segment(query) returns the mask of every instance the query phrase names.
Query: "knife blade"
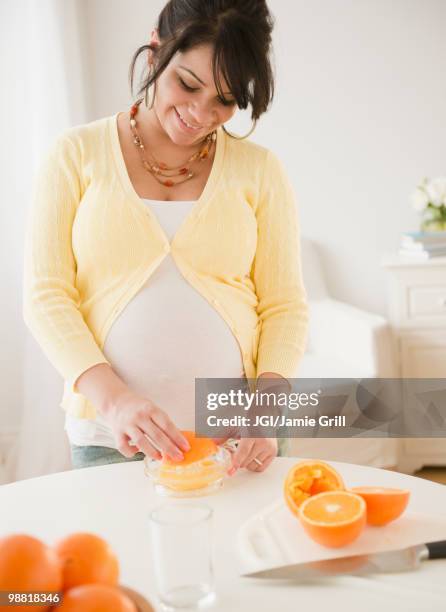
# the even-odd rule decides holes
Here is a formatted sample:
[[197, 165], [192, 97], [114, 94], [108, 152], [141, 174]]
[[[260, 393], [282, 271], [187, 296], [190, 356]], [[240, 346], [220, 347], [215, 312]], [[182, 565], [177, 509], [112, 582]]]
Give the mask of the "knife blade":
[[291, 564], [242, 574], [242, 577], [278, 579], [302, 581], [341, 575], [362, 575], [376, 573], [385, 573], [409, 571], [417, 569], [423, 560], [432, 559], [446, 558], [446, 540], [441, 540], [394, 550], [364, 555], [355, 555], [317, 561]]

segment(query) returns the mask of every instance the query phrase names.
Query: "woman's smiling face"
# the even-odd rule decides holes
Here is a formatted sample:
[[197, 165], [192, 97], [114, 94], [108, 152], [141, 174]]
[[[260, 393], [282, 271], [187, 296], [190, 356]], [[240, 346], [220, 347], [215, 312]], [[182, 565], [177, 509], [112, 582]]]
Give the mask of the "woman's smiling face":
[[179, 52], [174, 56], [165, 70], [157, 79], [154, 109], [161, 126], [175, 144], [182, 146], [191, 146], [203, 140], [206, 136], [231, 118], [237, 109], [237, 105], [224, 78], [220, 74], [220, 81], [225, 99], [220, 98], [214, 80], [212, 68], [213, 47], [209, 45], [203, 45], [189, 50], [184, 53]]

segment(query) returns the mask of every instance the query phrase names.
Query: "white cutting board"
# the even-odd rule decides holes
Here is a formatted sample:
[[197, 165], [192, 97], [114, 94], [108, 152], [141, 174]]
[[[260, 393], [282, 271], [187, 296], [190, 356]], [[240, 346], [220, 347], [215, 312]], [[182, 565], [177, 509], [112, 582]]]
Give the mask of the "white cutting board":
[[446, 539], [446, 517], [407, 510], [398, 519], [381, 527], [366, 526], [360, 536], [350, 545], [338, 549], [324, 547], [313, 541], [304, 530], [298, 518], [293, 515], [283, 500], [278, 500], [254, 515], [240, 527], [237, 536], [237, 545], [241, 573], [256, 571], [286, 564], [314, 561], [359, 554], [368, 554], [381, 551], [396, 549], [432, 541]]

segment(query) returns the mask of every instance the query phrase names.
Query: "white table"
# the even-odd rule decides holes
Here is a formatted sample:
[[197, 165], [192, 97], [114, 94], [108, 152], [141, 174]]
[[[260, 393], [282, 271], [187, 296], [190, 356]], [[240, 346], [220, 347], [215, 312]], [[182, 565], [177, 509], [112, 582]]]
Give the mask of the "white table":
[[[295, 457], [276, 459], [264, 473], [258, 474], [243, 470], [225, 482], [223, 489], [216, 494], [199, 499], [209, 504], [214, 510], [214, 547], [217, 599], [212, 611], [239, 612], [340, 611], [380, 612], [393, 610], [443, 612], [446, 605], [446, 560], [425, 561], [419, 571], [369, 577], [341, 576], [314, 584], [296, 585], [242, 578], [238, 574], [235, 535], [239, 525], [254, 513], [281, 496], [283, 479], [289, 467], [300, 459]], [[0, 535], [19, 531], [33, 534], [51, 545], [60, 537], [76, 531], [92, 531], [105, 537], [119, 557], [121, 569], [121, 584], [134, 588], [143, 594], [156, 606], [157, 601], [150, 555], [147, 511], [162, 501], [154, 492], [144, 473], [142, 461], [68, 471], [0, 486]], [[412, 493], [408, 509], [446, 515], [446, 486], [387, 470], [333, 461], [332, 465], [341, 472], [349, 486], [375, 485], [411, 488]]]

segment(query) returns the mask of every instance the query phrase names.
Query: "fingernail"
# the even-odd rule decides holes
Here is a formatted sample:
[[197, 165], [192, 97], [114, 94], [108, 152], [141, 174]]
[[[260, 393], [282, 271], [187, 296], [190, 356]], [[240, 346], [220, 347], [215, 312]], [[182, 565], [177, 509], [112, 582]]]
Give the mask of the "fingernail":
[[183, 455], [175, 453], [169, 454], [170, 453], [165, 453], [165, 458], [169, 461], [180, 461], [183, 459]]
[[231, 467], [228, 471], [228, 475], [231, 476], [237, 471], [237, 468], [233, 466], [234, 467]]
[[191, 447], [190, 448], [190, 444], [186, 441], [185, 442], [181, 444], [181, 448], [185, 451], [189, 451]]

